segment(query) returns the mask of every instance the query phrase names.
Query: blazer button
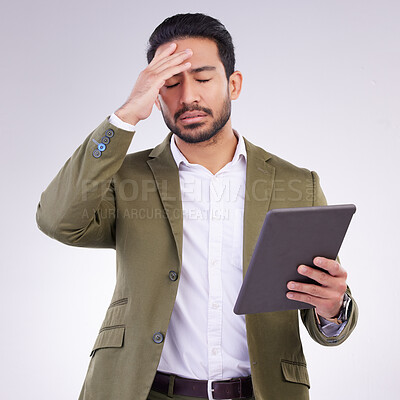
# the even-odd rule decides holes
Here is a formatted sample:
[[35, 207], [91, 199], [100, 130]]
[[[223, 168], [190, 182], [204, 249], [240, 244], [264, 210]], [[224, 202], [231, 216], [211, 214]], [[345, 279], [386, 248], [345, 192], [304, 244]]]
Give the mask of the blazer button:
[[110, 143], [110, 139], [106, 136], [104, 136], [103, 138], [102, 136], [101, 142], [106, 145]]
[[98, 158], [101, 156], [102, 152], [100, 150], [96, 149], [95, 149], [92, 154], [93, 154], [93, 157]]
[[105, 134], [108, 138], [110, 138], [114, 136], [114, 131], [111, 129], [110, 129], [106, 131]]
[[158, 344], [162, 343], [164, 339], [164, 335], [160, 332], [158, 332], [153, 335], [153, 341]]
[[172, 281], [176, 281], [178, 278], [178, 273], [176, 272], [171, 270], [169, 273], [169, 279]]

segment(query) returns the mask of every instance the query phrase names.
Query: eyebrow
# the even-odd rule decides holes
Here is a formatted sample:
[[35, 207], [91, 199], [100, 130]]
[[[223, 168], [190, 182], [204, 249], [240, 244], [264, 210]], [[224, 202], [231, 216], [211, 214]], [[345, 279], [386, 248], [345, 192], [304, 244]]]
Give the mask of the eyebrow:
[[[216, 69], [216, 67], [214, 66], [203, 66], [201, 67], [200, 67], [188, 70], [189, 73], [194, 74], [199, 73], [205, 71], [215, 71]], [[173, 75], [173, 76], [177, 76], [181, 75], [181, 73]]]
[[205, 71], [212, 71], [216, 70], [216, 67], [212, 66], [203, 66], [201, 67], [189, 70], [190, 73], [197, 73]]

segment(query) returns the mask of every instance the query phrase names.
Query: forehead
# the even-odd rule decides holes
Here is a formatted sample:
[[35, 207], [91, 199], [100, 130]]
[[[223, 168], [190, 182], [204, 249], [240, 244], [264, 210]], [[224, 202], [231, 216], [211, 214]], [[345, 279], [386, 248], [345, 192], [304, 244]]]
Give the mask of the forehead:
[[198, 67], [204, 65], [212, 65], [218, 67], [223, 67], [222, 63], [219, 56], [217, 44], [213, 40], [206, 38], [187, 38], [185, 39], [176, 39], [162, 45], [157, 49], [157, 53], [162, 50], [169, 46], [169, 44], [173, 42], [177, 44], [177, 48], [174, 53], [177, 53], [184, 50], [189, 48], [193, 51], [193, 55], [189, 59], [193, 67]]

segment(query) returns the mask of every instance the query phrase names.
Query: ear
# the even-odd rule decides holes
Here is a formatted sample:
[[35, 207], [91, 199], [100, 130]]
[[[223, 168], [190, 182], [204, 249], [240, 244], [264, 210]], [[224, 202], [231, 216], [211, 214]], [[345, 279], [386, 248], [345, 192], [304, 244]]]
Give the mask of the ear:
[[236, 71], [234, 72], [233, 72], [229, 79], [229, 89], [231, 100], [235, 100], [239, 97], [241, 90], [243, 81], [243, 77], [240, 71]]
[[155, 105], [157, 106], [158, 110], [162, 111], [161, 110], [161, 107], [160, 102], [158, 96], [160, 95], [157, 95], [157, 97], [155, 101]]

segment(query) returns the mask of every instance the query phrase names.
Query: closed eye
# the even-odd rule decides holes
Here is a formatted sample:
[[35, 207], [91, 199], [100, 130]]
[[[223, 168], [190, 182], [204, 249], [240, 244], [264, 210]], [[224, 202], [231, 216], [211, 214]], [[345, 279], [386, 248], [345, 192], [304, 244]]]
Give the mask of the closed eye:
[[[164, 86], [168, 89], [175, 87], [180, 83], [178, 81], [177, 83], [170, 85], [166, 85]], [[212, 79], [207, 79], [203, 80], [197, 79], [198, 82], [203, 83], [209, 82]]]
[[177, 83], [172, 85], [168, 85], [167, 87], [167, 85], [165, 86], [167, 89], [172, 88], [178, 85], [179, 83], [180, 82]]

